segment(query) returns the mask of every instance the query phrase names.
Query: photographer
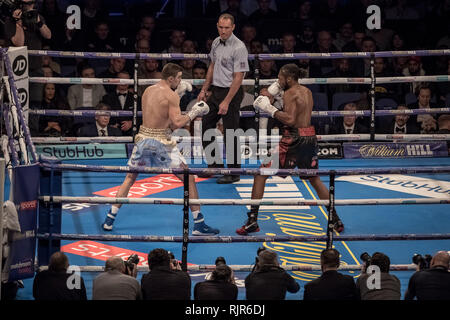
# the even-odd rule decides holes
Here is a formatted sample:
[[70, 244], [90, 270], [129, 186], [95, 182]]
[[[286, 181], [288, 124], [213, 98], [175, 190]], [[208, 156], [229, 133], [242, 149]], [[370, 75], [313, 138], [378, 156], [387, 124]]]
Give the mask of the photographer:
[[143, 275], [141, 281], [142, 295], [144, 300], [190, 300], [191, 292], [191, 279], [188, 273], [180, 270], [174, 263], [173, 258], [171, 263], [171, 258], [169, 254], [165, 249], [158, 248], [151, 251], [148, 256], [148, 264], [150, 269], [149, 273]]
[[288, 274], [283, 268], [279, 267], [277, 256], [275, 252], [264, 249], [259, 249], [258, 252], [259, 252], [256, 265], [254, 269], [245, 279], [246, 297], [247, 300], [285, 300], [286, 292], [295, 293], [299, 291], [300, 287], [293, 277]]
[[405, 296], [405, 300], [412, 300], [416, 297], [419, 300], [450, 300], [450, 274], [449, 270], [450, 258], [449, 253], [445, 251], [440, 251], [435, 254], [431, 261], [429, 269], [423, 269], [419, 268], [417, 272], [413, 274], [409, 281], [408, 287]]
[[194, 288], [194, 300], [237, 300], [238, 289], [234, 282], [234, 274], [232, 270], [226, 263], [224, 257], [218, 257], [216, 260], [216, 268], [211, 274], [210, 278], [205, 281], [197, 283]]
[[92, 300], [141, 300], [141, 289], [139, 283], [136, 279], [137, 273], [137, 264], [139, 261], [138, 255], [131, 255], [125, 263], [121, 257], [115, 256], [108, 258], [105, 265], [105, 272], [104, 272], [96, 277], [93, 282], [93, 293]]
[[[400, 300], [401, 296], [401, 286], [400, 281], [396, 276], [389, 274], [390, 264], [390, 260], [388, 256], [380, 252], [376, 252], [370, 257], [366, 252], [366, 259], [363, 259], [364, 261], [363, 267], [361, 275], [356, 282], [356, 286], [358, 294], [362, 300]], [[380, 289], [368, 289], [368, 283], [372, 280], [368, 278], [372, 275], [367, 273], [366, 274], [368, 266], [378, 266], [380, 270]]]
[[[11, 2], [15, 5], [16, 9], [12, 12], [12, 16], [5, 21], [5, 36], [10, 41], [9, 45], [18, 47], [22, 46], [26, 46], [30, 49], [34, 50], [38, 50], [42, 49], [42, 38], [47, 39], [51, 39], [51, 32], [45, 22], [45, 19], [37, 11], [34, 7], [36, 1], [30, 0], [16, 0]], [[30, 71], [39, 68], [41, 57], [30, 57]]]

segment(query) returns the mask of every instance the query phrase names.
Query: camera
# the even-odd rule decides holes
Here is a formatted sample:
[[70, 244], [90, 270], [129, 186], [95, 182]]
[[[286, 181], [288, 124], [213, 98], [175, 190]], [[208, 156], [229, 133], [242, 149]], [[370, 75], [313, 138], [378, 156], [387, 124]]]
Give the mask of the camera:
[[26, 11], [23, 10], [23, 5], [24, 3], [20, 0], [0, 0], [0, 15], [3, 21], [4, 17], [12, 16], [13, 12], [18, 9], [22, 10], [21, 18], [24, 26], [29, 27], [37, 23], [38, 13], [37, 9], [33, 9]]
[[128, 274], [128, 270], [133, 270], [134, 266], [138, 264], [140, 260], [137, 254], [131, 254], [125, 262], [124, 260], [125, 268], [126, 266], [126, 271]]
[[172, 268], [177, 269], [177, 268], [179, 264], [178, 259], [177, 261], [174, 255], [171, 251], [168, 251], [168, 254], [170, 259], [170, 263], [172, 267]]
[[412, 258], [412, 262], [417, 265], [418, 265], [420, 270], [430, 269], [430, 263], [431, 265], [432, 256], [428, 254], [427, 254], [423, 257], [422, 255], [418, 254], [414, 254], [414, 255]]
[[366, 252], [365, 252], [360, 255], [360, 259], [364, 262], [364, 268], [363, 272], [366, 272], [367, 268], [371, 263], [371, 256]]
[[221, 257], [217, 257], [215, 261], [215, 265], [217, 266], [220, 265], [224, 264], [222, 265], [226, 265], [226, 261], [225, 258], [220, 256]]

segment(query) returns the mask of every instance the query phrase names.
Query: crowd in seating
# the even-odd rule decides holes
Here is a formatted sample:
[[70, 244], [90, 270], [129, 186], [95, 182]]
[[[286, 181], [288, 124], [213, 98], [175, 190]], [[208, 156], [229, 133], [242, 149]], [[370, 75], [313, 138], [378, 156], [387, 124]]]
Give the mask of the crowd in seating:
[[[182, 8], [166, 7], [164, 15], [156, 17], [158, 10], [157, 4], [136, 2], [116, 18], [114, 14], [117, 10], [105, 1], [91, 0], [79, 1], [82, 9], [81, 30], [67, 30], [64, 1], [44, 0], [37, 3], [39, 11], [52, 33], [51, 39], [42, 39], [40, 48], [28, 47], [32, 49], [47, 49], [73, 51], [163, 53], [209, 53], [212, 41], [216, 37], [215, 22], [220, 13], [227, 12], [233, 14], [236, 20], [235, 34], [246, 44], [249, 53], [324, 53], [358, 51], [370, 52], [386, 50], [435, 49], [450, 48], [448, 34], [450, 5], [445, 1], [305, 1], [246, 0], [208, 1], [204, 8], [195, 0]], [[133, 110], [133, 85], [98, 85], [80, 84], [70, 85], [30, 83], [30, 109], [99, 109], [99, 103], [108, 105], [111, 110]], [[105, 59], [54, 58], [44, 56], [31, 58], [39, 61], [30, 63], [30, 76], [131, 79], [133, 72], [133, 61], [121, 58]], [[410, 109], [444, 107], [450, 105], [449, 82], [375, 83], [376, 109]], [[293, 59], [289, 60], [264, 60], [259, 63], [259, 79], [275, 79], [281, 66], [287, 63], [295, 63], [301, 68], [307, 78], [328, 77], [354, 78], [370, 76], [370, 59]], [[370, 108], [370, 85], [350, 84], [317, 85], [308, 85], [314, 96], [314, 110], [366, 110]], [[390, 58], [375, 58], [375, 77], [450, 75], [450, 59], [446, 56], [429, 57], [401, 56]], [[93, 117], [88, 121], [64, 117], [31, 116], [30, 127], [33, 136], [80, 136], [80, 124], [95, 124]], [[406, 133], [447, 133], [450, 125], [448, 115], [430, 114], [431, 115], [408, 117]], [[350, 131], [343, 131], [343, 119], [336, 117], [325, 123], [316, 119], [314, 123], [319, 134], [368, 133], [370, 125], [368, 117], [357, 117]], [[201, 59], [176, 60], [183, 68], [183, 77], [187, 79], [204, 79], [209, 61]], [[139, 61], [138, 77], [142, 79], [157, 79], [161, 77], [160, 72], [167, 60], [147, 59]], [[367, 30], [365, 8], [372, 3], [382, 8], [382, 28], [378, 30]], [[395, 117], [377, 117], [376, 133], [396, 133]], [[120, 130], [121, 135], [132, 135], [132, 118], [111, 118], [110, 126]], [[182, 111], [189, 110], [201, 87], [194, 86], [194, 90], [181, 98], [180, 106]], [[251, 110], [254, 94], [254, 86], [245, 86], [246, 96], [241, 107]], [[250, 61], [250, 70], [246, 77], [253, 80], [255, 67], [254, 61]], [[14, 45], [4, 29], [2, 42], [6, 45]], [[147, 86], [139, 86], [137, 106], [140, 111], [140, 97]], [[208, 31], [194, 29], [196, 23], [210, 27]], [[185, 24], [190, 18], [193, 26]], [[116, 135], [108, 130], [105, 135]]]

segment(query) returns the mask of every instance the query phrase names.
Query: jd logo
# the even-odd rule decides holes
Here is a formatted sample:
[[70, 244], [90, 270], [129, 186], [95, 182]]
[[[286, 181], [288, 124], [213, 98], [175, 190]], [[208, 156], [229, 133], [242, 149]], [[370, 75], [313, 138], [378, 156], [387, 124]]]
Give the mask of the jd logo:
[[23, 88], [19, 88], [18, 91], [18, 95], [19, 101], [21, 105], [21, 106], [25, 106], [27, 104], [28, 100], [28, 92]]
[[20, 88], [19, 90], [18, 88], [18, 92], [19, 102], [23, 105], [25, 105], [27, 103], [28, 99], [28, 94], [26, 90], [22, 88]]
[[22, 76], [25, 72], [27, 68], [27, 59], [22, 55], [18, 55], [13, 62], [13, 66], [12, 64], [14, 74], [17, 76]]

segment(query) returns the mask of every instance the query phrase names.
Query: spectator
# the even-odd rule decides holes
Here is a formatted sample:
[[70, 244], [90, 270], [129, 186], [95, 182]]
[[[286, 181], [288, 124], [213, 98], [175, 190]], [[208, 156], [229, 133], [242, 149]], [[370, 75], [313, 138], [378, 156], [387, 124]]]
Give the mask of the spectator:
[[305, 50], [305, 52], [312, 52], [314, 48], [315, 44], [314, 31], [314, 25], [313, 23], [309, 21], [305, 21], [302, 26], [301, 32], [298, 39], [298, 45], [301, 50]]
[[421, 128], [420, 133], [423, 134], [433, 134], [437, 132], [437, 122], [435, 118], [433, 116], [429, 114], [424, 114], [426, 115], [420, 115], [421, 117]]
[[[110, 115], [95, 115], [95, 123], [90, 123], [86, 124], [80, 128], [79, 128], [77, 136], [81, 137], [114, 136], [122, 136], [122, 131], [119, 129], [110, 125]], [[102, 111], [111, 110], [111, 108], [106, 104], [100, 102], [95, 109], [98, 111]]]
[[[328, 77], [345, 78], [349, 78], [354, 77], [353, 71], [350, 67], [349, 59], [344, 58], [336, 60], [338, 66], [334, 70], [324, 76]], [[351, 84], [330, 84], [326, 86], [328, 94], [329, 99], [333, 99], [332, 98], [335, 93], [352, 92], [357, 91], [357, 85]]]
[[[180, 102], [180, 107], [182, 111], [186, 111], [189, 107], [189, 110], [191, 106], [196, 103], [196, 98], [200, 92], [202, 86], [201, 84], [199, 85], [194, 85], [192, 90], [191, 92], [187, 92], [181, 97]], [[197, 61], [193, 67], [192, 70], [192, 75], [193, 79], [206, 79], [207, 67], [203, 62]]]
[[361, 52], [362, 50], [362, 42], [366, 36], [365, 32], [362, 30], [355, 30], [353, 34], [353, 39], [342, 47], [342, 51], [345, 52]]
[[136, 279], [137, 272], [137, 268], [136, 264], [132, 263], [133, 267], [131, 270], [129, 266], [126, 266], [122, 258], [117, 256], [109, 257], [105, 264], [105, 271], [96, 277], [93, 282], [93, 289], [92, 300], [141, 300], [141, 289], [139, 283]]
[[248, 51], [252, 50], [251, 49], [251, 43], [252, 41], [257, 39], [257, 30], [255, 26], [251, 24], [245, 24], [241, 29], [241, 37]]
[[219, 263], [216, 267], [212, 273], [210, 279], [202, 282], [197, 283], [194, 288], [194, 300], [237, 300], [238, 293], [238, 289], [234, 281], [234, 274], [232, 270], [229, 266], [224, 263]]
[[138, 53], [150, 53], [150, 49], [151, 49], [150, 45], [150, 41], [146, 39], [141, 39], [137, 41], [135, 45], [135, 51]]
[[299, 291], [300, 287], [293, 277], [288, 274], [283, 268], [279, 267], [278, 258], [276, 252], [265, 249], [264, 250], [260, 250], [255, 268], [245, 279], [246, 297], [247, 300], [285, 300], [286, 292], [295, 293]]
[[[161, 79], [160, 63], [159, 60], [153, 59], [144, 59], [138, 70], [138, 78], [141, 79]], [[138, 96], [142, 97], [142, 93], [143, 94], [145, 90], [149, 85], [139, 85], [138, 88]]]
[[[68, 101], [71, 109], [73, 110], [81, 108], [93, 108], [100, 102], [102, 98], [106, 93], [103, 85], [99, 84], [77, 84], [69, 87], [68, 92]], [[90, 66], [82, 63], [78, 68], [82, 78], [95, 78], [95, 73], [94, 69]]]
[[312, 20], [312, 5], [311, 1], [300, 1], [298, 8], [295, 12], [294, 10], [293, 18], [302, 22]]
[[81, 14], [82, 12], [81, 21], [81, 30], [94, 30], [95, 26], [98, 21], [104, 20], [108, 18], [108, 12], [102, 9], [102, 0], [83, 0], [83, 3], [81, 7]]
[[440, 251], [434, 255], [431, 261], [429, 269], [419, 270], [410, 278], [407, 290], [405, 294], [405, 300], [413, 300], [415, 297], [418, 300], [450, 300], [450, 272], [448, 271], [450, 259], [448, 252], [444, 251]]
[[326, 249], [321, 252], [321, 262], [322, 274], [319, 278], [309, 282], [305, 285], [304, 300], [359, 300], [353, 278], [350, 276], [341, 274], [337, 270], [340, 264], [339, 253], [336, 249]]
[[141, 285], [143, 300], [190, 300], [191, 290], [191, 280], [189, 274], [183, 271], [171, 269], [169, 253], [164, 249], [157, 248], [151, 251], [148, 256], [148, 263], [150, 270], [150, 272], [142, 276]]
[[[363, 125], [363, 124], [359, 122], [356, 115], [349, 115], [341, 117], [343, 118], [337, 122], [330, 130], [330, 134], [361, 134], [369, 132], [368, 128]], [[348, 103], [344, 105], [343, 111], [356, 111], [358, 106], [354, 103]]]
[[40, 12], [45, 19], [46, 23], [48, 27], [52, 31], [51, 44], [54, 49], [54, 45], [58, 43], [62, 40], [64, 31], [63, 27], [66, 23], [66, 17], [59, 8], [59, 4], [57, 0], [43, 0]]
[[85, 48], [87, 51], [98, 52], [113, 52], [118, 50], [119, 46], [110, 33], [109, 24], [105, 21], [98, 21], [95, 25], [94, 34], [88, 35], [87, 42]]
[[391, 50], [394, 51], [402, 51], [406, 50], [406, 41], [404, 37], [399, 33], [394, 33], [392, 37], [391, 44]]
[[235, 21], [235, 23], [238, 29], [247, 22], [248, 18], [248, 16], [244, 14], [241, 10], [240, 5], [241, 7], [241, 0], [226, 0], [228, 8], [220, 14], [226, 13], [230, 14], [234, 17]]
[[[433, 103], [431, 103], [432, 92], [430, 87], [426, 85], [420, 85], [416, 91], [418, 101], [407, 106], [411, 109], [427, 109], [434, 108], [437, 106]], [[429, 117], [434, 117], [430, 114], [422, 114], [412, 117], [412, 121], [416, 123], [419, 128], [423, 128], [424, 127], [423, 123], [426, 119], [428, 123], [430, 122]]]
[[249, 22], [255, 26], [259, 33], [260, 37], [263, 41], [267, 41], [268, 37], [275, 36], [273, 28], [270, 25], [270, 21], [274, 19], [279, 19], [278, 15], [276, 11], [270, 8], [270, 0], [258, 0], [258, 9], [252, 13], [249, 17]]
[[441, 134], [450, 134], [450, 116], [449, 114], [445, 114], [438, 117], [438, 126], [439, 130], [438, 133]]
[[[361, 77], [365, 77], [370, 76], [370, 59], [351, 59], [353, 60], [351, 66], [355, 73], [355, 76]], [[361, 51], [364, 52], [375, 52], [377, 49], [376, 43], [374, 39], [371, 37], [367, 36], [362, 39], [361, 46]]]
[[381, 13], [381, 28], [379, 29], [367, 30], [367, 36], [372, 37], [376, 42], [377, 48], [380, 50], [387, 50], [391, 47], [390, 46], [394, 32], [392, 29], [386, 28], [386, 23], [385, 23], [383, 11]]
[[[314, 52], [321, 53], [331, 53], [337, 51], [336, 47], [332, 44], [333, 40], [330, 32], [326, 30], [321, 30], [323, 31], [318, 32], [317, 40], [317, 44], [314, 48]], [[309, 64], [317, 68], [319, 68], [322, 74], [332, 71], [333, 65], [332, 66], [333, 61], [330, 59], [316, 59], [312, 61]]]
[[[396, 102], [401, 100], [399, 96], [400, 90], [400, 85], [393, 83], [376, 83], [375, 87], [375, 91], [376, 99], [387, 98], [394, 99]], [[374, 58], [374, 73], [376, 78], [383, 77], [394, 77], [393, 73], [389, 67], [387, 58]]]
[[343, 51], [342, 49], [353, 40], [353, 26], [351, 22], [349, 21], [345, 21], [341, 26], [335, 40], [333, 41], [333, 45], [335, 46], [338, 51]]
[[[115, 90], [103, 96], [102, 101], [104, 103], [111, 107], [112, 110], [133, 111], [134, 109], [134, 101], [133, 92], [129, 84], [119, 84], [115, 86]], [[124, 136], [130, 136], [133, 134], [132, 125], [133, 127], [132, 117], [115, 117], [111, 122], [112, 126], [119, 128]], [[125, 71], [120, 71], [117, 76], [118, 79], [130, 79], [129, 73]], [[141, 107], [140, 97], [138, 97], [137, 105], [139, 111]]]
[[356, 286], [361, 300], [401, 300], [401, 287], [400, 280], [394, 275], [389, 274], [390, 260], [388, 256], [379, 252], [375, 252], [370, 259], [370, 266], [375, 266], [379, 267], [380, 273], [378, 274], [380, 278], [379, 287], [378, 289], [368, 289], [368, 282], [371, 274], [366, 273], [367, 266], [365, 265], [360, 277], [356, 280]]
[[[403, 76], [423, 76], [425, 75], [425, 71], [422, 67], [421, 58], [418, 56], [411, 56], [408, 61], [407, 66], [402, 72]], [[406, 84], [409, 88], [408, 92], [414, 92], [421, 86], [421, 82], [413, 82]]]
[[396, 0], [397, 4], [395, 6], [386, 9], [386, 19], [389, 20], [415, 20], [419, 19], [419, 15], [417, 11], [412, 7], [411, 8], [408, 4], [408, 0]]
[[397, 76], [403, 76], [403, 71], [406, 67], [407, 68], [408, 61], [408, 57], [404, 56], [400, 56], [398, 57], [394, 57], [392, 62], [394, 75]]
[[163, 53], [182, 53], [182, 45], [186, 38], [186, 34], [184, 30], [177, 29], [173, 29], [169, 38], [170, 42], [169, 47], [164, 50], [163, 49]]
[[[120, 72], [124, 71], [126, 62], [127, 61], [123, 58], [113, 58], [111, 59], [110, 60], [110, 64], [109, 68], [99, 74], [99, 78], [117, 78], [119, 72]], [[107, 93], [114, 91], [114, 86], [108, 85], [104, 88]]]
[[[71, 127], [71, 121], [69, 117], [41, 116], [39, 118], [39, 125], [38, 136], [45, 136], [58, 137], [67, 135]], [[65, 99], [61, 97], [56, 89], [55, 84], [51, 83], [46, 83], [43, 88], [43, 97], [41, 107], [42, 110], [69, 110], [69, 107]]]
[[278, 77], [278, 70], [277, 68], [274, 60], [261, 60], [260, 63], [260, 73], [259, 75], [260, 79], [277, 79]]
[[[388, 134], [419, 134], [419, 129], [417, 126], [415, 121], [410, 121], [410, 116], [407, 114], [397, 114], [392, 121], [387, 123], [384, 127], [381, 128], [382, 132]], [[409, 110], [409, 108], [400, 104], [397, 108], [397, 110]]]
[[323, 26], [330, 30], [337, 30], [339, 27], [339, 22], [344, 19], [347, 14], [337, 1], [339, 0], [328, 0], [320, 6], [318, 16], [319, 23]]
[[[30, 0], [24, 0], [20, 2], [20, 8], [15, 10], [12, 14], [12, 17], [7, 17], [4, 24], [4, 29], [5, 37], [8, 41], [8, 46], [13, 46], [17, 47], [26, 46], [30, 50], [38, 50], [42, 49], [42, 44], [44, 39], [51, 40], [52, 33], [42, 15], [38, 14], [34, 7], [36, 1]], [[30, 71], [37, 69], [40, 67], [41, 58], [39, 56], [29, 57]], [[28, 11], [27, 15], [23, 14]]]
[[55, 62], [51, 56], [46, 55], [41, 57], [42, 61], [41, 67], [49, 67], [58, 77], [61, 73], [61, 65], [60, 67], [59, 63]]
[[[83, 278], [79, 275], [68, 273], [69, 261], [66, 255], [61, 252], [56, 252], [51, 255], [48, 267], [48, 269], [37, 273], [33, 282], [33, 297], [37, 300], [52, 300], [56, 301], [71, 300], [87, 300], [85, 284]], [[72, 284], [74, 288], [69, 288], [68, 283]]]
[[[295, 35], [291, 32], [286, 32], [282, 35], [281, 44], [281, 49], [278, 53], [287, 54], [292, 54], [298, 51], [296, 45], [296, 39]], [[294, 60], [286, 60], [282, 59], [284, 60], [277, 60], [276, 63], [278, 69], [280, 69], [283, 65], [291, 63], [295, 63], [298, 61]]]

